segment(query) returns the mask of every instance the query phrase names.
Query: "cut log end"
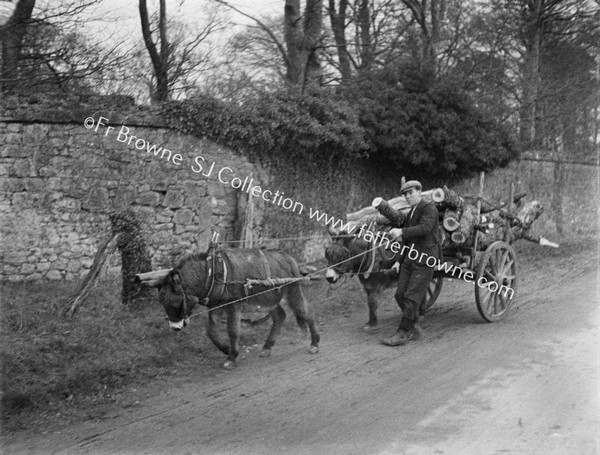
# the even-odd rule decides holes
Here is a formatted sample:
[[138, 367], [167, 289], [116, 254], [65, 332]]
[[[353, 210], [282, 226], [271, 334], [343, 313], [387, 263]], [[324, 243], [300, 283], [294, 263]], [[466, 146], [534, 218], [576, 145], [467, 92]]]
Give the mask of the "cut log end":
[[372, 207], [378, 208], [377, 207], [385, 200], [382, 197], [376, 197], [372, 202]]
[[432, 201], [438, 203], [443, 202], [445, 199], [445, 194], [443, 189], [439, 188], [436, 188], [432, 190], [431, 197]]
[[456, 244], [463, 244], [467, 241], [466, 235], [459, 231], [454, 231], [456, 232], [452, 232], [451, 237], [452, 242]]
[[450, 217], [446, 217], [448, 218], [444, 218], [443, 223], [444, 229], [449, 232], [451, 232], [455, 231], [460, 227], [460, 223], [457, 219]]

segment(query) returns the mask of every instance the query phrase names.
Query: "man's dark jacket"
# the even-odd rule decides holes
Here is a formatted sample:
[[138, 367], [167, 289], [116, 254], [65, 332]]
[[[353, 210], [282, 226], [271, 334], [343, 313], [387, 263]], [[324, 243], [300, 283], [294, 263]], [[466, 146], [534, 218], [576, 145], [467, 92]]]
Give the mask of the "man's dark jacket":
[[[402, 230], [402, 242], [409, 247], [413, 244], [413, 249], [419, 250], [419, 258], [416, 262], [424, 264], [428, 256], [436, 258], [440, 258], [440, 249], [438, 216], [438, 211], [433, 202], [426, 202], [422, 199], [414, 210], [412, 216], [408, 212]], [[404, 256], [405, 261], [411, 260], [408, 256], [409, 249], [405, 249]], [[420, 261], [421, 253], [425, 253], [422, 259]], [[410, 255], [414, 258], [414, 253]]]

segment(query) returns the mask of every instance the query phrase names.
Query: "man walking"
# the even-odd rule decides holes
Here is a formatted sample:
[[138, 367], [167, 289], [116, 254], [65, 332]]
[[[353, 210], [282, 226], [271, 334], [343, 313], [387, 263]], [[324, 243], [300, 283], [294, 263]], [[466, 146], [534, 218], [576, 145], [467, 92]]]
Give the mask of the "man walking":
[[425, 300], [428, 288], [433, 276], [433, 268], [425, 264], [428, 257], [439, 258], [438, 212], [433, 202], [425, 202], [422, 198], [422, 187], [420, 181], [412, 180], [406, 182], [401, 189], [401, 194], [404, 195], [411, 208], [401, 229], [393, 229], [390, 233], [399, 236], [396, 240], [402, 242], [418, 252], [418, 257], [413, 253], [405, 256], [400, 269], [400, 275], [395, 298], [403, 313], [398, 330], [391, 336], [382, 340], [383, 344], [390, 346], [398, 346], [406, 344], [410, 340], [420, 339], [421, 331], [417, 324], [420, 306]]

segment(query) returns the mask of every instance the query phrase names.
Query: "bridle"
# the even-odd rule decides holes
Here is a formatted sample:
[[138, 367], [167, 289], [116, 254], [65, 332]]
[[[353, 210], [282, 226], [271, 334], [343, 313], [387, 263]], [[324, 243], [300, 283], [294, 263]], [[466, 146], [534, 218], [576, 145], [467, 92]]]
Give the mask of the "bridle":
[[[394, 252], [391, 257], [386, 255], [386, 250], [384, 246], [380, 244], [380, 246], [376, 248], [374, 246], [374, 242], [367, 242], [368, 246], [367, 250], [354, 256], [350, 256], [350, 249], [346, 246], [342, 246], [346, 251], [348, 257], [334, 266], [333, 270], [340, 275], [348, 275], [352, 276], [356, 274], [363, 277], [364, 279], [368, 279], [373, 273], [380, 273], [376, 271], [373, 271], [376, 259], [377, 251], [379, 251], [383, 260], [387, 260], [391, 259], [395, 256]], [[361, 257], [361, 261], [358, 267], [357, 271], [352, 270], [349, 272], [340, 271], [340, 265], [347, 262], [352, 261], [358, 257]], [[351, 236], [344, 235], [342, 236], [337, 236], [337, 238], [348, 237], [356, 238], [355, 234]], [[369, 225], [368, 230], [371, 231], [374, 225], [372, 221]], [[362, 272], [364, 264], [368, 264], [367, 270]], [[384, 231], [384, 236], [385, 234], [387, 231]]]
[[[336, 265], [332, 267], [334, 271], [340, 275], [348, 275], [353, 276], [354, 274], [361, 275], [366, 279], [369, 277], [373, 270], [376, 257], [376, 248], [372, 248], [370, 242], [367, 242], [367, 250], [353, 256], [350, 255], [350, 249], [344, 245], [342, 246], [347, 254], [347, 258], [337, 263]], [[351, 271], [349, 272], [340, 271], [340, 265], [349, 262], [350, 262]], [[359, 257], [361, 257], [361, 261], [356, 271], [354, 271], [352, 266], [354, 259]], [[367, 271], [363, 273], [362, 269], [365, 264], [368, 264]], [[336, 238], [348, 237], [357, 238], [355, 235], [349, 236], [343, 235]], [[369, 226], [369, 230], [373, 227], [373, 222]]]
[[[200, 305], [208, 306], [215, 284], [217, 263], [220, 258], [223, 265], [223, 286], [225, 285], [227, 276], [227, 268], [226, 263], [222, 256], [222, 253], [219, 249], [217, 243], [211, 242], [206, 254], [206, 272], [203, 287], [206, 290], [203, 296], [198, 297]], [[191, 315], [191, 310], [190, 299], [184, 289], [183, 284], [179, 281], [177, 291], [180, 291], [182, 295], [183, 319], [184, 320], [188, 319]]]

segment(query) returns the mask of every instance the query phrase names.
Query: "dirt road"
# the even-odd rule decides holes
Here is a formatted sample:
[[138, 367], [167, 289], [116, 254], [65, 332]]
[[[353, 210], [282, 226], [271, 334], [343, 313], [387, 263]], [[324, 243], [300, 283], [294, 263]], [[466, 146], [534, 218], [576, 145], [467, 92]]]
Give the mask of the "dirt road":
[[[495, 324], [484, 323], [477, 312], [471, 286], [456, 281], [447, 283], [433, 312], [424, 320], [425, 340], [393, 349], [379, 344], [380, 339], [394, 330], [400, 313], [392, 302], [380, 309], [381, 329], [379, 334], [365, 334], [360, 330], [368, 314], [356, 283], [336, 291], [340, 304], [335, 311], [319, 313], [322, 336], [321, 354], [308, 355], [308, 337], [290, 326], [268, 360], [258, 357], [258, 349], [252, 349], [236, 370], [228, 372], [212, 370], [193, 378], [174, 378], [147, 386], [152, 395], [132, 407], [116, 409], [103, 420], [83, 422], [47, 435], [18, 434], [7, 441], [6, 453], [115, 454], [479, 454], [508, 453], [549, 454], [600, 454], [599, 347], [599, 304], [596, 254], [583, 252], [566, 258], [555, 252], [543, 259], [524, 251], [518, 305], [506, 320]], [[324, 290], [316, 288], [307, 291], [315, 300]]]

